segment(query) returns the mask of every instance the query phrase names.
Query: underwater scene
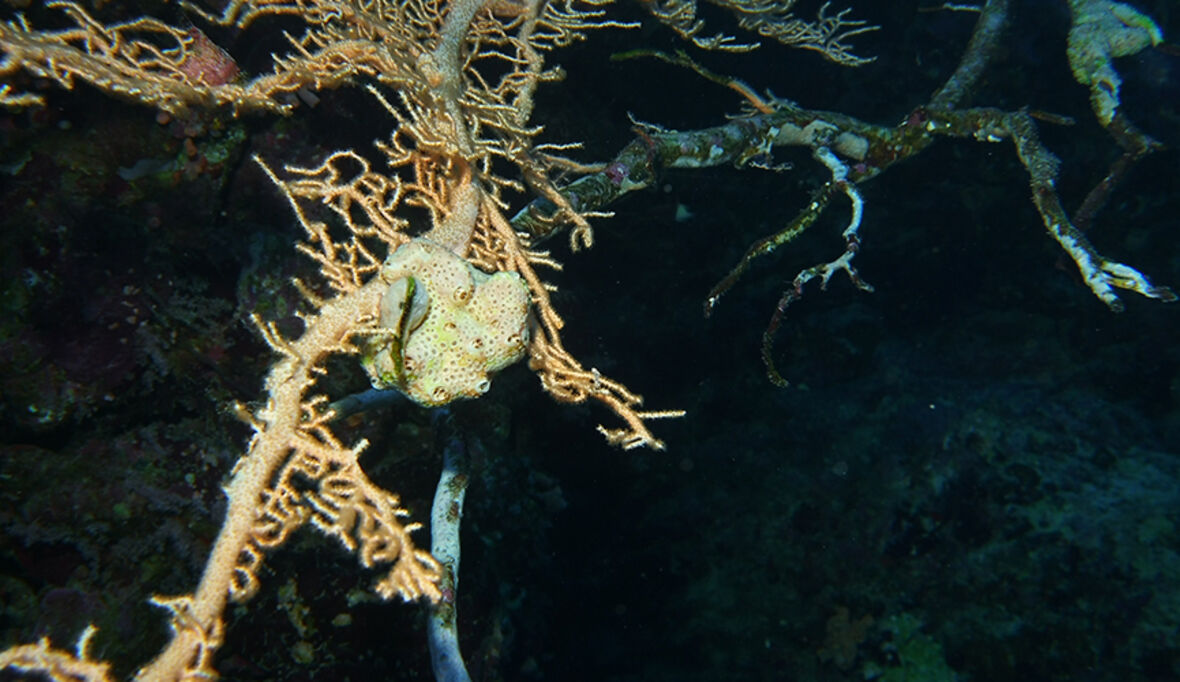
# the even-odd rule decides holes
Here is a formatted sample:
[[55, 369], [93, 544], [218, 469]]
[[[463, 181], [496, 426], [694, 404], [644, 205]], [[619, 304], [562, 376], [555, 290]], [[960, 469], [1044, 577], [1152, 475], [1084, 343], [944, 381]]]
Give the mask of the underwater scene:
[[6, 0], [0, 17], [0, 680], [202, 680], [678, 681], [1180, 681], [1180, 99], [1180, 5], [1173, 0], [897, 0]]

